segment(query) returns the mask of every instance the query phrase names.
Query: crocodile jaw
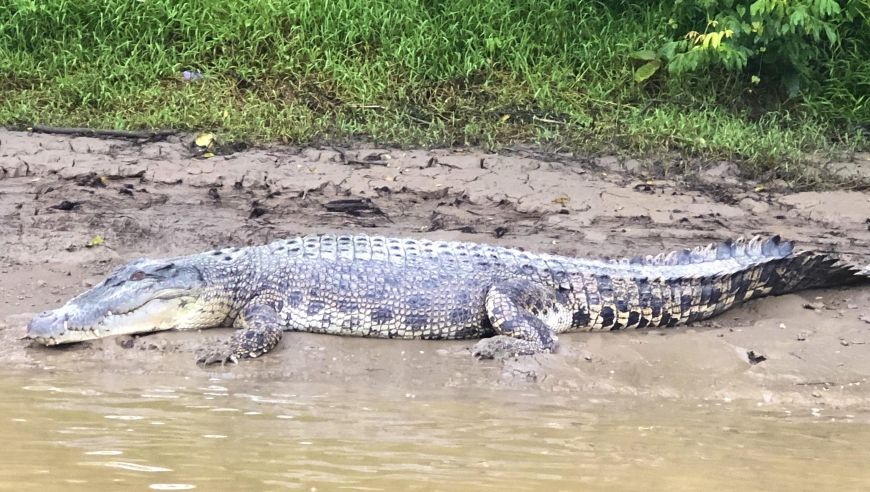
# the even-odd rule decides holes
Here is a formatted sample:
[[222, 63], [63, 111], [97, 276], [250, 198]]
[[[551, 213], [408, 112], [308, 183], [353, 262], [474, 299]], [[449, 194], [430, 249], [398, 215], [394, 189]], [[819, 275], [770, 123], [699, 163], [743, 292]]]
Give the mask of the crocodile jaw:
[[57, 345], [91, 340], [108, 336], [154, 332], [178, 328], [187, 328], [197, 302], [197, 297], [184, 296], [170, 299], [152, 299], [141, 306], [127, 313], [119, 314], [108, 312], [98, 321], [88, 326], [76, 326], [73, 320], [77, 318], [74, 307], [65, 306], [55, 310], [41, 313], [32, 319], [27, 328], [27, 334], [29, 338], [45, 345]]

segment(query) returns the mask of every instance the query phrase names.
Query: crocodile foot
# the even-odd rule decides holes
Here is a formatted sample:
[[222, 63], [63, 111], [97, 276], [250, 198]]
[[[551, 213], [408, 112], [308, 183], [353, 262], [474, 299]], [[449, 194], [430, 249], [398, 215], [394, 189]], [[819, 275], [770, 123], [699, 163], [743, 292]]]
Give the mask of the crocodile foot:
[[238, 357], [235, 350], [233, 350], [229, 344], [225, 342], [216, 346], [210, 347], [197, 352], [196, 363], [201, 363], [205, 365], [220, 363], [223, 367], [227, 362], [238, 363]]
[[502, 335], [492, 337], [480, 340], [473, 348], [472, 355], [481, 359], [500, 359], [523, 355], [531, 355], [544, 352], [552, 352], [551, 348], [545, 347], [538, 343]]

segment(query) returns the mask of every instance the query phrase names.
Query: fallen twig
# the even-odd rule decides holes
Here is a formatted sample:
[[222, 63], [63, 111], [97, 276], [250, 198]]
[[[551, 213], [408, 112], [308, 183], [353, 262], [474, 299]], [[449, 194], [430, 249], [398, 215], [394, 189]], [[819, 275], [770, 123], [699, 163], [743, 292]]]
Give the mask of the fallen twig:
[[33, 125], [29, 130], [37, 133], [43, 133], [73, 135], [87, 135], [117, 138], [146, 139], [159, 139], [168, 137], [177, 133], [175, 130], [145, 131], [133, 131], [94, 129], [82, 127], [55, 127], [40, 125]]
[[388, 162], [378, 161], [363, 161], [351, 159], [348, 158], [345, 151], [338, 147], [334, 145], [330, 145], [331, 148], [340, 154], [342, 164], [349, 165], [355, 165], [362, 166], [369, 169], [372, 165], [383, 166], [388, 166]]
[[431, 121], [429, 122], [426, 121], [415, 117], [411, 115], [406, 115], [407, 117], [416, 122], [420, 124], [428, 126], [432, 124]]
[[563, 125], [568, 124], [565, 122], [554, 120], [543, 118], [536, 116], [533, 115], [532, 118], [535, 121], [539, 121], [539, 122], [555, 124]]
[[334, 150], [339, 153], [342, 163], [343, 164], [347, 164], [347, 160], [346, 153], [340, 148], [334, 145], [330, 145], [330, 147]]

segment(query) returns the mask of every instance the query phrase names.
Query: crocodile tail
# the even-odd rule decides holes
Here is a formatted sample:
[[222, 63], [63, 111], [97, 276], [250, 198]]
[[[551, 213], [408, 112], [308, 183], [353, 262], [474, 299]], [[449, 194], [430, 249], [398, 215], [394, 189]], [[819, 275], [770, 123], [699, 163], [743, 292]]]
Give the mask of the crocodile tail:
[[576, 315], [591, 329], [611, 329], [675, 326], [709, 318], [745, 301], [772, 295], [779, 295], [806, 289], [839, 286], [860, 281], [868, 272], [829, 255], [808, 251], [795, 253], [793, 243], [775, 236], [767, 239], [760, 238], [729, 240], [717, 245], [641, 259], [623, 260], [621, 269], [613, 270], [610, 275], [583, 275], [587, 294], [587, 312]]
[[[862, 274], [858, 267], [826, 254], [808, 251], [804, 251], [782, 259], [773, 261], [762, 266], [754, 267], [761, 270], [760, 278], [756, 282], [764, 295], [778, 295], [807, 289], [832, 287], [849, 285], [861, 280]], [[754, 298], [758, 296], [749, 296], [746, 300]], [[769, 288], [769, 292], [763, 291]]]

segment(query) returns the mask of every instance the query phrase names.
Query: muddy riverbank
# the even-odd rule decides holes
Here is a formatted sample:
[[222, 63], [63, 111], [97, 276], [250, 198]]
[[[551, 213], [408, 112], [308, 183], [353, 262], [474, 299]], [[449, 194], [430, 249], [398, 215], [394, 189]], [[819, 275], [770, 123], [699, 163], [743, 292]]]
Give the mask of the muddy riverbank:
[[[139, 338], [115, 337], [65, 348], [46, 348], [21, 340], [27, 322], [34, 313], [59, 305], [96, 282], [115, 265], [143, 256], [156, 257], [192, 253], [216, 247], [257, 244], [294, 234], [352, 232], [462, 240], [525, 248], [530, 251], [594, 257], [651, 254], [751, 234], [781, 234], [805, 247], [833, 251], [866, 262], [870, 252], [870, 192], [797, 193], [756, 187], [734, 178], [724, 163], [687, 182], [648, 179], [625, 171], [625, 163], [519, 151], [500, 155], [460, 150], [332, 149], [269, 148], [203, 159], [191, 152], [186, 139], [142, 144], [0, 131], [0, 371], [93, 375], [147, 374], [152, 378], [222, 374], [233, 379], [281, 380], [416, 393], [445, 389], [501, 388], [594, 398], [611, 396], [741, 404], [774, 408], [870, 409], [870, 287], [807, 292], [752, 302], [707, 323], [689, 328], [561, 336], [559, 353], [498, 362], [473, 360], [467, 342], [387, 341], [288, 333], [273, 355], [233, 366], [201, 368], [193, 364], [194, 351], [208, 340], [229, 335], [230, 329], [193, 333], [167, 332]], [[96, 235], [102, 238], [100, 246], [86, 247]], [[747, 356], [749, 351], [766, 358], [759, 363]]]

